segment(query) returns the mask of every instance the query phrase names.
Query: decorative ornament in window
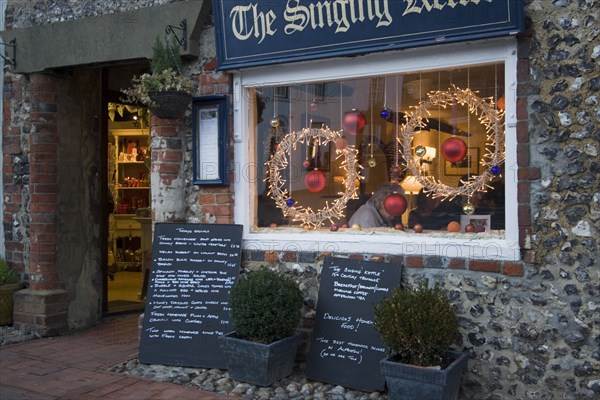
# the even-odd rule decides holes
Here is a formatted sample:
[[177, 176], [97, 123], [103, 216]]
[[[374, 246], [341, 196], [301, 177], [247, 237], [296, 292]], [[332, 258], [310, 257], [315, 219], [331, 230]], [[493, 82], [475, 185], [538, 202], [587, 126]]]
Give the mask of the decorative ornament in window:
[[367, 122], [365, 115], [361, 112], [353, 108], [351, 111], [346, 113], [343, 118], [343, 127], [346, 132], [354, 136], [361, 133], [365, 129]]
[[[497, 175], [497, 167], [503, 163], [505, 157], [504, 144], [504, 132], [503, 123], [504, 111], [495, 105], [493, 98], [488, 101], [479, 97], [469, 89], [460, 89], [454, 85], [445, 91], [438, 90], [428, 94], [428, 100], [422, 101], [417, 105], [413, 112], [408, 114], [399, 140], [408, 171], [422, 184], [425, 192], [431, 193], [434, 198], [438, 198], [451, 200], [458, 196], [465, 196], [469, 198], [477, 191], [486, 191], [489, 182]], [[413, 156], [413, 140], [416, 134], [428, 125], [427, 117], [431, 108], [435, 106], [444, 108], [451, 107], [457, 104], [467, 107], [469, 114], [479, 115], [479, 122], [484, 126], [487, 139], [485, 147], [487, 153], [477, 162], [484, 167], [484, 171], [478, 175], [469, 175], [467, 181], [461, 180], [461, 184], [455, 187], [444, 184], [438, 179], [423, 173], [419, 159]], [[456, 159], [462, 160], [465, 156], [460, 157], [463, 151], [461, 145], [456, 145], [455, 140], [445, 154], [442, 146], [442, 155], [449, 161]], [[452, 138], [447, 140], [457, 139], [463, 143], [462, 139]], [[465, 144], [464, 152], [466, 155], [467, 149]]]
[[[318, 129], [305, 128], [300, 131], [291, 132], [284, 136], [278, 145], [276, 150], [267, 163], [268, 171], [269, 196], [275, 200], [277, 207], [281, 209], [284, 216], [289, 217], [294, 221], [303, 223], [305, 229], [316, 229], [323, 225], [324, 221], [329, 220], [333, 225], [335, 220], [342, 218], [345, 213], [347, 202], [351, 199], [357, 197], [358, 183], [362, 178], [360, 172], [361, 167], [357, 161], [358, 151], [352, 146], [347, 146], [342, 136], [342, 131], [334, 131], [325, 127]], [[292, 198], [291, 189], [286, 188], [286, 181], [282, 176], [281, 171], [285, 170], [290, 164], [289, 156], [298, 144], [304, 144], [310, 142], [318, 142], [322, 146], [327, 146], [331, 143], [342, 144], [344, 146], [336, 146], [336, 159], [343, 157], [341, 167], [346, 173], [343, 183], [344, 191], [339, 193], [340, 197], [331, 202], [327, 202], [324, 207], [315, 211], [308, 207], [304, 207]], [[305, 184], [308, 190], [312, 192], [321, 191], [326, 183], [324, 174], [316, 168], [307, 174]]]

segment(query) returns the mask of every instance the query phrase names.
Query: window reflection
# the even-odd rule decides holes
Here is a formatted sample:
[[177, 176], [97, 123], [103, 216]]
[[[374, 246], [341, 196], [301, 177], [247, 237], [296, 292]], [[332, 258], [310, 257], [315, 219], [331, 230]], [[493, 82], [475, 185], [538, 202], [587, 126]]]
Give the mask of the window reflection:
[[[357, 197], [348, 201], [344, 217], [334, 222], [340, 225], [348, 223], [353, 214], [367, 201], [378, 188], [390, 182], [401, 184], [407, 177], [406, 165], [398, 138], [402, 133], [406, 119], [420, 102], [427, 100], [430, 92], [447, 90], [453, 86], [472, 90], [478, 96], [502, 106], [504, 89], [503, 64], [494, 64], [458, 69], [372, 77], [334, 82], [314, 82], [290, 86], [259, 87], [254, 91], [256, 124], [256, 160], [261, 178], [256, 183], [257, 208], [254, 222], [257, 227], [303, 226], [301, 221], [291, 221], [268, 194], [268, 173], [266, 164], [283, 138], [293, 132], [308, 128], [328, 127], [334, 131], [341, 130], [348, 146], [358, 149], [358, 161], [362, 168]], [[448, 107], [436, 106], [429, 108], [429, 116], [412, 141], [411, 155], [418, 158], [422, 174], [433, 177], [448, 186], [459, 187], [463, 181], [483, 173], [486, 168], [481, 162], [482, 158], [490, 149], [489, 134], [479, 120], [477, 110], [469, 111], [465, 105], [456, 104]], [[335, 157], [335, 145], [309, 141], [295, 145], [287, 156], [288, 164], [281, 174], [295, 202], [316, 211], [344, 193], [344, 169], [340, 167], [340, 159]], [[429, 230], [446, 230], [449, 222], [461, 220], [464, 205], [469, 201], [475, 208], [475, 214], [491, 215], [491, 229], [504, 229], [504, 175], [501, 170], [489, 184], [488, 191], [441, 201], [422, 191], [398, 186], [408, 201], [408, 208], [401, 216], [389, 222], [389, 227], [399, 223], [411, 228], [418, 223]], [[449, 161], [442, 146], [450, 138], [459, 138], [466, 146], [465, 158], [455, 161]], [[307, 187], [307, 175], [318, 169], [325, 180], [324, 188], [316, 192]]]

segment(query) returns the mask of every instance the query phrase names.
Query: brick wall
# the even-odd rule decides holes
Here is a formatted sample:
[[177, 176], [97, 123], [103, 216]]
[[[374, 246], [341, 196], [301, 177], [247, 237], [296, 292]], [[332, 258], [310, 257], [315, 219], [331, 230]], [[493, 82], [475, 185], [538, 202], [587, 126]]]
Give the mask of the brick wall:
[[3, 218], [6, 234], [7, 262], [24, 277], [28, 287], [14, 295], [14, 324], [16, 328], [45, 336], [59, 334], [67, 330], [68, 293], [62, 287], [56, 260], [57, 238], [58, 146], [60, 138], [57, 131], [56, 80], [48, 75], [33, 74], [27, 79], [5, 75], [6, 90], [4, 97], [5, 116], [4, 124], [5, 140], [3, 144], [4, 163], [5, 211]]
[[[524, 275], [524, 263], [519, 261], [499, 261], [456, 258], [436, 256], [368, 254], [355, 253], [353, 254], [343, 254], [334, 256], [348, 257], [352, 259], [376, 262], [385, 262], [404, 266], [411, 269], [417, 269], [456, 270], [496, 273], [512, 277], [519, 277]], [[286, 251], [278, 252], [278, 251], [244, 250], [243, 261], [262, 262], [266, 265], [277, 265], [283, 263], [296, 264], [294, 263], [317, 264], [325, 257], [334, 255], [330, 253], [302, 252], [302, 253]]]
[[30, 82], [29, 93], [31, 106], [30, 163], [30, 202], [29, 206], [30, 216], [30, 259], [29, 268], [30, 288], [34, 290], [50, 290], [59, 288], [59, 277], [56, 262], [57, 230], [57, 203], [58, 181], [57, 177], [58, 167], [57, 155], [59, 138], [56, 123], [57, 116], [56, 103], [56, 91], [54, 79], [40, 74], [32, 74]]
[[57, 147], [59, 139], [56, 124], [57, 115], [55, 82], [48, 76], [33, 73], [29, 79], [6, 73], [4, 98], [3, 179], [5, 202], [3, 221], [6, 237], [6, 258], [10, 266], [24, 277], [33, 289], [57, 289], [58, 275], [56, 267], [56, 257], [57, 227], [56, 223], [57, 199]]
[[[233, 185], [234, 179], [238, 179], [230, 165], [228, 171], [230, 185], [214, 185], [197, 186], [191, 185], [192, 176], [191, 135], [188, 141], [186, 160], [188, 164], [186, 169], [188, 206], [186, 220], [188, 222], [203, 223], [234, 224], [234, 200]], [[213, 56], [193, 67], [198, 71], [199, 96], [227, 95], [231, 102], [232, 89], [232, 80], [231, 75], [217, 70], [217, 62]], [[233, 140], [231, 138], [229, 159], [233, 161]], [[232, 114], [229, 114], [229, 127], [233, 126]]]

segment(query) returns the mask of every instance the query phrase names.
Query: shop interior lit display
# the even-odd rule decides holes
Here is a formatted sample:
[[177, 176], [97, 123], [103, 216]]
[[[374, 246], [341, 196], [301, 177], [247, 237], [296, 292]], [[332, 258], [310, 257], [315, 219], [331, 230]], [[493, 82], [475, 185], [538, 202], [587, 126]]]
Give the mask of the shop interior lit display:
[[353, 214], [383, 184], [396, 185], [397, 191], [386, 197], [386, 207], [395, 212], [394, 221], [388, 225], [414, 228], [409, 221], [410, 212], [420, 212], [424, 229], [472, 232], [469, 222], [457, 230], [450, 222], [461, 223], [461, 217], [472, 215], [490, 216], [489, 221], [476, 221], [486, 231], [504, 229], [504, 66], [501, 62], [483, 65], [327, 82], [314, 82], [284, 86], [257, 87], [253, 90], [256, 119], [256, 158], [263, 180], [257, 181], [255, 229], [266, 228], [297, 227], [307, 229], [346, 228]]
[[108, 141], [108, 185], [110, 199], [108, 229], [108, 312], [114, 312], [142, 307], [145, 294], [144, 277], [148, 271], [152, 244], [152, 222], [150, 212], [151, 191], [150, 178], [150, 141], [149, 114], [146, 108], [109, 102], [108, 108], [109, 124]]

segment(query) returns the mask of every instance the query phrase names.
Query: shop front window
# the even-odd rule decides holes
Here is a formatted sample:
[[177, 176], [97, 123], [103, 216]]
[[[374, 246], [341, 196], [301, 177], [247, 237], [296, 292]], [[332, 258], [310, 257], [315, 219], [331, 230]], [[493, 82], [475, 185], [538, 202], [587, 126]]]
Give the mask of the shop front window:
[[[503, 118], [504, 64], [494, 64], [334, 81], [258, 87], [253, 91], [256, 117], [256, 160], [263, 178], [256, 182], [256, 228], [295, 227], [306, 229], [342, 229], [403, 228], [453, 232], [498, 231], [505, 228], [504, 179], [504, 127]], [[383, 209], [375, 207], [382, 218], [374, 220], [352, 217], [381, 187], [389, 187], [393, 195], [395, 186], [400, 195], [398, 204], [384, 197]], [[471, 225], [464, 222], [470, 207]], [[353, 162], [356, 175], [351, 173], [348, 162]]]
[[[235, 77], [245, 107], [238, 108], [235, 138], [237, 145], [236, 159], [241, 167], [236, 193], [250, 196], [249, 206], [236, 203], [236, 219], [246, 226], [247, 240], [256, 240], [256, 246], [296, 250], [320, 250], [432, 254], [486, 258], [519, 259], [515, 208], [509, 205], [516, 200], [515, 157], [515, 108], [514, 95], [516, 63], [512, 44], [499, 41], [474, 45], [468, 49], [457, 47], [439, 48], [439, 55], [427, 48], [393, 55], [375, 55], [355, 60], [335, 60], [242, 72]], [[331, 243], [330, 248], [322, 248], [324, 242]], [[313, 247], [308, 242], [319, 239]]]

